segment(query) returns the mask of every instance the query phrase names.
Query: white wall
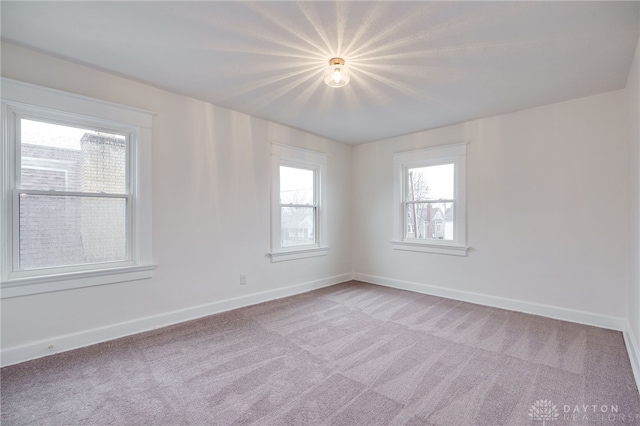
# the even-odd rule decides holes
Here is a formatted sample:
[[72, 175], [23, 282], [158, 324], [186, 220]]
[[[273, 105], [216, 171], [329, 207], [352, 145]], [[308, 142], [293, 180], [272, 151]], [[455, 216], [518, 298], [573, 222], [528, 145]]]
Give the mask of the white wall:
[[[290, 291], [271, 291], [309, 282], [297, 291], [350, 279], [351, 269], [350, 220], [351, 200], [351, 147], [279, 125], [11, 45], [2, 44], [2, 76], [157, 112], [153, 124], [153, 251], [157, 266], [154, 279], [7, 299], [1, 301], [3, 364], [24, 358], [44, 355], [50, 343], [60, 350], [127, 333], [223, 308], [233, 307], [233, 303], [205, 307], [199, 306], [240, 297], [238, 304], [286, 294]], [[270, 249], [270, 142], [294, 145], [329, 154], [328, 170], [329, 242], [329, 256], [272, 264], [267, 256]], [[248, 286], [239, 286], [239, 273], [248, 274]]]
[[[626, 315], [625, 308], [628, 231], [626, 220], [627, 203], [626, 166], [626, 115], [625, 90], [599, 95], [357, 146], [353, 153], [353, 218], [354, 272], [357, 277], [373, 282], [428, 292], [612, 327], [622, 327]], [[469, 140], [467, 159], [468, 244], [471, 248], [467, 257], [461, 257], [392, 250], [393, 153]]]
[[629, 334], [627, 344], [631, 350], [631, 360], [634, 367], [637, 381], [640, 386], [640, 41], [639, 39], [627, 82], [628, 150], [628, 180], [629, 222], [630, 229], [629, 236], [629, 267], [628, 271], [629, 283], [627, 297], [627, 305]]

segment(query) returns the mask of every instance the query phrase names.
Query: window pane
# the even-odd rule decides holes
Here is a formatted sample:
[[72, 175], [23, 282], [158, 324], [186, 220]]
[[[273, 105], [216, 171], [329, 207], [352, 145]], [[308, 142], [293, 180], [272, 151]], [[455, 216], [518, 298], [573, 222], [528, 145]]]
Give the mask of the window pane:
[[281, 246], [286, 247], [315, 244], [315, 207], [283, 207], [281, 209]]
[[39, 268], [125, 260], [127, 256], [126, 206], [127, 200], [123, 198], [112, 198], [36, 195], [20, 194], [20, 227], [19, 231], [20, 251], [19, 260], [21, 270]]
[[405, 237], [410, 238], [439, 240], [453, 240], [454, 226], [454, 207], [453, 203], [406, 203], [406, 215], [407, 221], [406, 226]]
[[26, 189], [70, 191], [75, 192], [87, 192], [126, 193], [126, 138], [121, 135], [102, 133], [85, 129], [24, 119], [21, 119], [21, 188]]
[[280, 204], [314, 204], [314, 170], [280, 166]]
[[407, 177], [406, 201], [454, 199], [454, 164], [447, 164], [442, 165], [407, 169]]

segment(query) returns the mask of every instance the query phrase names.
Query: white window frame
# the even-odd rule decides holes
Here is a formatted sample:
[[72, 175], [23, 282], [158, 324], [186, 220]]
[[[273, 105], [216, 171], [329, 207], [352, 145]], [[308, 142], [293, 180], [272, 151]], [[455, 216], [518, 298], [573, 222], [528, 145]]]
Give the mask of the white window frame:
[[[2, 204], [0, 211], [0, 267], [0, 298], [9, 298], [69, 289], [150, 278], [156, 266], [152, 261], [151, 242], [151, 130], [153, 113], [142, 110], [13, 80], [2, 77], [2, 137], [0, 185]], [[18, 226], [19, 214], [18, 197], [21, 192], [38, 193], [33, 190], [22, 190], [18, 188], [20, 167], [20, 142], [18, 138], [19, 122], [21, 118], [71, 125], [121, 134], [128, 138], [127, 166], [128, 180], [128, 245], [127, 259], [122, 261], [22, 270], [18, 268], [19, 245]], [[74, 195], [65, 191], [64, 195]]]
[[[466, 256], [468, 248], [466, 241], [466, 147], [468, 142], [458, 143], [411, 151], [397, 153], [393, 154], [394, 170], [394, 238], [392, 242], [393, 249], [400, 250], [451, 255]], [[454, 164], [454, 212], [453, 223], [454, 235], [452, 241], [446, 240], [407, 238], [405, 233], [406, 225], [405, 203], [406, 183], [408, 169], [441, 165]]]
[[[277, 262], [328, 255], [329, 248], [327, 242], [327, 216], [326, 212], [327, 198], [326, 172], [328, 155], [318, 152], [290, 146], [272, 143], [271, 148], [272, 157], [271, 166], [271, 250], [269, 254], [272, 262]], [[314, 170], [314, 205], [308, 207], [315, 207], [315, 243], [311, 244], [288, 247], [281, 247], [281, 216], [280, 191], [280, 166]]]

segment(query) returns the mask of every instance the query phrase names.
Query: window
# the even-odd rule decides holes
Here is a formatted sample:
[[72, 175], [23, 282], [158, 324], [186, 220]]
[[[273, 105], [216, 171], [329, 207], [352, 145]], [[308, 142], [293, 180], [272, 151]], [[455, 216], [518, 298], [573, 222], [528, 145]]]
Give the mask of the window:
[[325, 182], [327, 158], [325, 154], [282, 145], [272, 144], [272, 229], [271, 258], [273, 262], [326, 255], [328, 250], [326, 244], [326, 186]]
[[467, 251], [466, 242], [466, 210], [465, 187], [466, 157], [466, 143], [462, 143], [394, 154], [395, 191], [394, 192], [395, 206], [394, 210], [395, 228], [393, 245], [394, 249], [465, 256]]
[[[150, 115], [145, 112], [74, 95], [3, 79], [2, 120], [7, 131], [3, 136], [2, 165], [5, 172], [2, 176], [2, 219], [3, 253], [2, 298], [150, 277], [152, 268], [150, 254]], [[128, 116], [133, 122], [120, 121]], [[34, 100], [42, 105], [33, 107]]]
[[[18, 249], [13, 261], [13, 272], [72, 266], [78, 267], [99, 263], [122, 262], [129, 263], [131, 259], [131, 203], [130, 175], [127, 165], [130, 158], [130, 143], [128, 134], [92, 130], [88, 128], [42, 121], [46, 116], [41, 113], [37, 120], [16, 115], [16, 173], [14, 202], [17, 206], [18, 216], [13, 219], [15, 245]], [[28, 167], [35, 162], [42, 164], [39, 168]]]
[[316, 245], [316, 223], [318, 204], [316, 190], [316, 170], [289, 166], [280, 166], [279, 170], [280, 184], [280, 239], [281, 247], [288, 247], [312, 245]]

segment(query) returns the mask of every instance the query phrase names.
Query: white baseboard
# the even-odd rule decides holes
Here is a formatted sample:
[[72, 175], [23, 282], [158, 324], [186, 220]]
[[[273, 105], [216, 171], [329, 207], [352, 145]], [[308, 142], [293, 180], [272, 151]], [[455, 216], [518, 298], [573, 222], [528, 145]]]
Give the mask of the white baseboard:
[[638, 390], [640, 391], [640, 346], [638, 342], [634, 336], [633, 332], [629, 323], [627, 323], [626, 329], [623, 334], [633, 372]]
[[354, 272], [353, 279], [369, 283], [426, 294], [493, 307], [537, 315], [582, 324], [620, 331], [625, 331], [627, 326], [625, 319], [565, 308], [528, 302], [519, 300], [487, 295], [442, 287], [370, 275]]
[[347, 273], [319, 280], [219, 301], [196, 306], [112, 325], [71, 334], [63, 335], [10, 348], [2, 348], [0, 355], [0, 366], [7, 366], [57, 353], [63, 352], [155, 329], [214, 314], [302, 293], [348, 281], [352, 279], [352, 273]]

